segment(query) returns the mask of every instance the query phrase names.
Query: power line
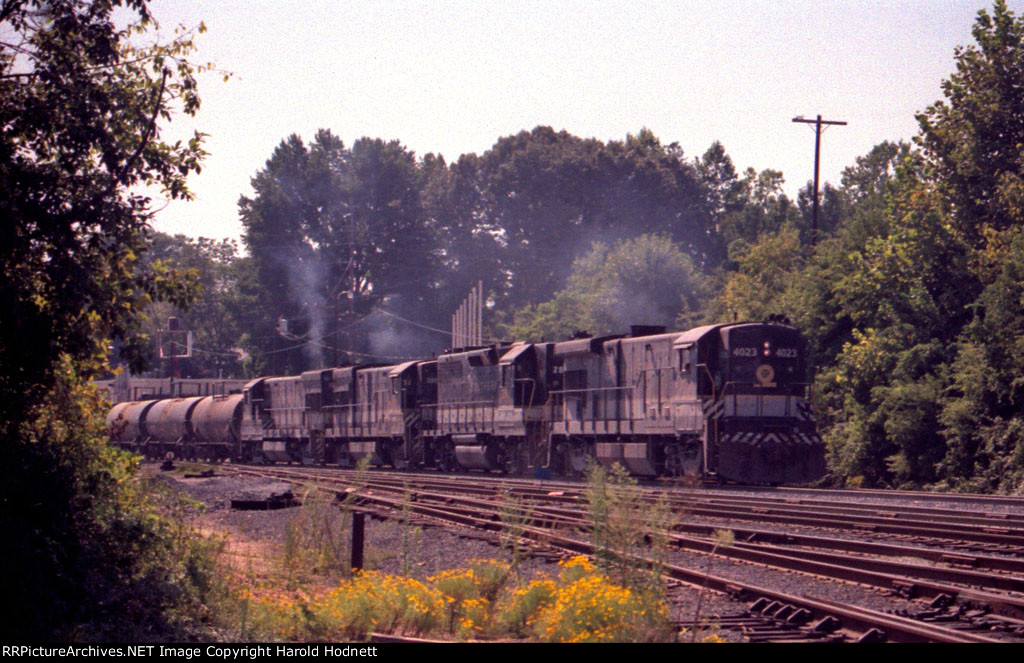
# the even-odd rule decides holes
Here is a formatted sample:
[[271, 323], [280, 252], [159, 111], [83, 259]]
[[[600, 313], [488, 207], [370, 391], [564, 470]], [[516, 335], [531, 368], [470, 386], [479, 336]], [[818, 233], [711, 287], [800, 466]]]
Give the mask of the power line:
[[[377, 312], [379, 312], [406, 323], [418, 327], [451, 337], [451, 330], [443, 330], [418, 323], [399, 316], [382, 309], [377, 309]], [[492, 343], [499, 343], [499, 340], [493, 339], [481, 338], [481, 341]]]

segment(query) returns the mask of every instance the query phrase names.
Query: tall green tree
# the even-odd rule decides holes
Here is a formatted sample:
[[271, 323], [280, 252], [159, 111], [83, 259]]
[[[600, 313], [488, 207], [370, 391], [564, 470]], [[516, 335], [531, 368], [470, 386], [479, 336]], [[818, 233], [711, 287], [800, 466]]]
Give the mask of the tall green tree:
[[738, 210], [742, 205], [745, 186], [739, 178], [731, 158], [727, 154], [723, 145], [716, 140], [700, 158], [694, 160], [694, 166], [705, 194], [705, 203], [716, 225], [720, 223], [724, 214]]
[[577, 330], [596, 334], [627, 333], [631, 324], [687, 326], [696, 320], [705, 290], [705, 279], [686, 252], [666, 236], [647, 234], [612, 245], [596, 242], [588, 253], [576, 259], [566, 287], [549, 300], [537, 306], [526, 306], [518, 311], [508, 331], [512, 338], [534, 340], [560, 340], [571, 337]]
[[953, 210], [957, 229], [973, 247], [983, 242], [986, 228], [998, 231], [1024, 223], [1024, 98], [1020, 83], [1024, 75], [1024, 22], [1008, 10], [1005, 0], [996, 0], [991, 12], [980, 10], [972, 32], [976, 43], [956, 50], [956, 70], [942, 85], [945, 100], [937, 101], [917, 117], [922, 131], [919, 139], [934, 181]]
[[720, 275], [715, 297], [703, 307], [705, 319], [709, 322], [717, 322], [739, 320], [762, 320], [773, 314], [791, 314], [785, 295], [793, 285], [803, 264], [803, 252], [798, 231], [794, 228], [788, 227], [776, 233], [760, 235], [759, 241], [748, 243], [739, 238], [730, 245], [730, 262], [736, 266], [736, 270]]
[[943, 85], [945, 99], [932, 105], [918, 117], [921, 127], [920, 144], [936, 188], [947, 198], [951, 229], [967, 246], [967, 272], [976, 297], [967, 309], [972, 314], [959, 337], [940, 416], [947, 452], [940, 466], [941, 477], [953, 485], [966, 485], [976, 489], [1020, 491], [1024, 483], [1024, 441], [1019, 357], [1024, 326], [1020, 294], [1024, 288], [1024, 241], [1024, 89], [1021, 84], [1024, 69], [1024, 18], [1009, 11], [1004, 1], [996, 0], [991, 11], [980, 11], [972, 31], [975, 44], [957, 51], [956, 70]]
[[798, 209], [782, 190], [784, 180], [781, 171], [767, 169], [759, 173], [752, 168], [748, 168], [736, 183], [732, 193], [732, 199], [726, 210], [720, 217], [718, 228], [722, 244], [727, 247], [739, 239], [748, 244], [756, 243], [761, 236], [778, 232], [788, 223], [794, 223], [798, 217]]
[[[396, 141], [362, 138], [349, 148], [328, 130], [320, 130], [308, 146], [295, 134], [281, 143], [253, 181], [254, 198], [242, 197], [238, 204], [245, 232], [243, 238], [255, 264], [265, 317], [252, 338], [254, 352], [269, 359], [262, 366], [276, 373], [296, 372], [312, 366], [335, 365], [347, 358], [346, 352], [365, 350], [365, 333], [355, 325], [389, 297], [403, 296], [405, 307], [431, 300], [439, 254], [435, 232], [428, 224], [421, 205], [422, 176], [415, 156]], [[278, 328], [281, 317], [289, 322], [287, 332]]]
[[892, 222], [890, 230], [869, 240], [866, 246], [846, 257], [845, 270], [829, 288], [831, 296], [849, 320], [853, 332], [835, 359], [835, 364], [819, 373], [818, 387], [833, 460], [842, 473], [874, 483], [922, 483], [936, 480], [935, 466], [945, 453], [938, 425], [938, 404], [944, 385], [944, 365], [949, 360], [960, 329], [968, 318], [972, 289], [966, 278], [965, 248], [950, 231], [939, 201], [919, 182], [907, 182], [905, 191], [885, 209]]
[[[841, 348], [819, 373], [818, 392], [835, 468], [843, 474], [873, 483], [916, 484], [936, 482], [982, 489], [1019, 490], [1024, 472], [1024, 440], [1016, 382], [1020, 317], [1020, 240], [1024, 191], [1021, 187], [1024, 95], [1020, 82], [1024, 53], [1024, 22], [998, 0], [991, 11], [980, 11], [973, 30], [975, 44], [956, 50], [956, 70], [943, 84], [944, 98], [919, 115], [918, 152], [902, 144], [883, 143], [844, 174], [844, 191], [854, 207], [835, 240], [823, 246], [814, 259], [821, 308], [819, 332], [831, 328], [833, 349], [845, 328], [849, 330]], [[828, 307], [843, 326], [826, 323]]]
[[177, 144], [160, 140], [160, 130], [174, 112], [194, 113], [199, 105], [194, 68], [186, 59], [192, 47], [189, 33], [166, 45], [136, 47], [132, 39], [155, 25], [143, 0], [124, 2], [129, 24], [114, 16], [114, 2], [2, 0], [0, 10], [0, 214], [4, 250], [0, 254], [0, 366], [0, 556], [5, 563], [0, 592], [14, 609], [0, 624], [5, 641], [154, 637], [168, 622], [168, 608], [182, 598], [185, 559], [162, 554], [170, 549], [152, 516], [131, 507], [127, 461], [108, 447], [95, 418], [104, 410], [86, 382], [103, 369], [109, 339], [119, 339], [133, 368], [141, 366], [146, 340], [139, 333], [145, 303], [162, 296], [184, 305], [191, 287], [167, 273], [140, 267], [139, 258], [149, 245], [151, 201], [140, 189], [144, 184], [159, 187], [171, 198], [188, 198], [187, 175], [198, 171], [203, 154], [201, 135]]
[[871, 149], [868, 154], [855, 158], [855, 164], [844, 169], [841, 178], [841, 190], [849, 205], [857, 205], [873, 199], [884, 203], [884, 197], [894, 180], [898, 170], [911, 156], [911, 145], [903, 141], [896, 142], [884, 141]]
[[464, 154], [456, 161], [448, 165], [442, 156], [427, 154], [421, 164], [423, 179], [422, 202], [427, 225], [436, 230], [439, 239], [438, 270], [434, 299], [434, 310], [449, 317], [436, 320], [439, 327], [449, 328], [450, 313], [456, 311], [469, 291], [480, 282], [486, 294], [495, 301], [507, 291], [508, 274], [501, 262], [502, 243], [500, 229], [493, 225], [487, 202], [479, 157], [475, 154]]
[[143, 262], [148, 265], [157, 261], [170, 268], [194, 274], [199, 290], [195, 299], [186, 310], [167, 302], [153, 302], [147, 311], [149, 319], [144, 325], [144, 329], [154, 344], [159, 340], [163, 341], [165, 354], [181, 354], [185, 348], [180, 346], [184, 338], [167, 336], [158, 338], [167, 327], [169, 317], [176, 318], [181, 329], [192, 333], [193, 353], [191, 358], [170, 360], [165, 358], [155, 369], [162, 378], [176, 370], [179, 377], [239, 378], [243, 375], [239, 341], [258, 317], [259, 308], [252, 296], [253, 289], [250, 283], [251, 259], [239, 257], [236, 241], [227, 239], [217, 240], [155, 233], [153, 246], [143, 257]]
[[699, 266], [708, 263], [718, 248], [698, 173], [676, 144], [664, 145], [646, 128], [622, 141], [603, 142], [554, 131], [549, 127], [540, 127], [502, 138], [483, 155], [460, 159], [451, 169], [461, 183], [451, 185], [448, 190], [460, 192], [448, 215], [459, 215], [464, 234], [492, 244], [495, 250], [491, 270], [502, 278], [492, 280], [494, 296], [512, 308], [547, 300], [564, 284], [572, 268], [572, 259], [586, 253], [594, 241], [610, 243], [647, 233], [667, 234], [688, 252]]

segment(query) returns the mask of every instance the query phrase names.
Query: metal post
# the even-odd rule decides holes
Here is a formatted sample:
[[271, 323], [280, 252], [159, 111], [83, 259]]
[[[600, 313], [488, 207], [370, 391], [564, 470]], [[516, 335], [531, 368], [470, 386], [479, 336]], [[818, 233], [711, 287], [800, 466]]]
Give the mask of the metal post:
[[483, 345], [482, 330], [483, 293], [482, 288], [482, 280], [479, 280], [477, 286], [478, 295], [477, 298], [477, 331], [478, 345]]
[[469, 322], [468, 331], [469, 341], [467, 345], [472, 346], [476, 346], [475, 331], [476, 322], [475, 319], [475, 310], [476, 312], [475, 299], [476, 294], [475, 289], [472, 289], [469, 297], [467, 310]]
[[363, 558], [365, 531], [365, 514], [355, 510], [352, 514], [351, 566], [352, 569], [363, 569]]

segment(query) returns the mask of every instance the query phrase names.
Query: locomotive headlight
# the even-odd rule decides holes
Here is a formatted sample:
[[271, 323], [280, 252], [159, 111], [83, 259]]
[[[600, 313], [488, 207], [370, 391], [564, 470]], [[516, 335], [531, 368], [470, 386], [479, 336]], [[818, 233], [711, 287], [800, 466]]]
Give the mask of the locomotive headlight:
[[769, 341], [765, 341], [763, 345], [763, 354], [766, 358], [771, 356], [771, 348], [770, 343]]

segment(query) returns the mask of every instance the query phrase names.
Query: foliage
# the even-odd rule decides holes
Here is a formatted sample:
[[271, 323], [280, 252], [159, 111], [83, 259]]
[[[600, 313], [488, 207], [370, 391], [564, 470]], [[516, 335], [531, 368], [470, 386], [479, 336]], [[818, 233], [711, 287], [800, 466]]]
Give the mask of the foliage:
[[980, 10], [972, 32], [976, 44], [956, 50], [956, 71], [941, 85], [946, 99], [935, 103], [917, 117], [921, 128], [919, 142], [925, 154], [931, 178], [956, 216], [955, 228], [969, 245], [980, 246], [986, 227], [999, 231], [1024, 223], [1024, 98], [1020, 84], [1024, 63], [1024, 23], [1007, 8], [1005, 0], [995, 0], [991, 13]]
[[[253, 180], [254, 198], [241, 197], [238, 205], [245, 230], [243, 238], [254, 263], [262, 317], [248, 341], [254, 354], [271, 357], [259, 367], [277, 374], [295, 373], [307, 368], [341, 364], [345, 351], [366, 352], [366, 344], [356, 344], [346, 331], [390, 296], [405, 295], [408, 306], [429, 301], [437, 248], [433, 230], [425, 223], [420, 202], [421, 178], [415, 156], [396, 141], [362, 138], [349, 148], [328, 130], [319, 130], [308, 146], [296, 134], [283, 141]], [[288, 319], [288, 331], [279, 338], [277, 318]]]
[[[819, 192], [819, 207], [817, 225], [817, 240], [824, 236], [828, 236], [834, 233], [848, 213], [847, 206], [849, 198], [844, 190], [835, 187], [827, 181]], [[813, 202], [814, 198], [813, 183], [809, 182], [798, 194], [797, 205], [799, 212], [799, 217], [793, 225], [798, 228], [802, 242], [810, 245], [813, 225]]]
[[819, 293], [811, 301], [824, 309], [811, 315], [823, 366], [817, 381], [819, 400], [835, 469], [842, 475], [873, 484], [965, 486], [976, 489], [1020, 490], [1022, 475], [1016, 384], [1021, 279], [1020, 207], [1024, 192], [1017, 185], [1022, 169], [1018, 146], [1024, 97], [1019, 82], [1020, 63], [1024, 61], [1024, 23], [997, 1], [992, 12], [980, 12], [973, 31], [977, 45], [957, 50], [957, 71], [942, 85], [946, 98], [920, 115], [919, 153], [891, 144], [880, 145], [843, 176], [855, 209], [832, 243], [813, 259], [812, 285], [803, 290]]
[[1024, 408], [1024, 354], [1024, 314], [1024, 230], [1016, 228], [989, 242], [995, 275], [973, 305], [974, 316], [962, 333], [958, 351], [950, 366], [950, 383], [946, 391], [941, 414], [942, 432], [947, 442], [947, 452], [940, 466], [943, 476], [952, 484], [968, 482], [976, 489], [1024, 486], [1024, 422], [1020, 419]]
[[[178, 318], [180, 329], [190, 331], [193, 337], [193, 358], [175, 360], [173, 365], [178, 377], [238, 378], [243, 376], [242, 351], [238, 344], [243, 335], [258, 319], [251, 273], [252, 260], [238, 256], [236, 241], [226, 239], [219, 241], [202, 237], [195, 239], [181, 235], [171, 236], [155, 232], [152, 247], [143, 257], [143, 263], [149, 265], [157, 262], [194, 274], [199, 288], [195, 299], [186, 310], [167, 302], [153, 302], [147, 310], [149, 319], [142, 325], [153, 345], [171, 317]], [[181, 338], [163, 338], [165, 352], [183, 350]], [[161, 375], [173, 373], [170, 360], [165, 360], [159, 368]]]
[[501, 545], [511, 558], [511, 565], [510, 572], [515, 575], [517, 583], [521, 583], [520, 566], [527, 557], [530, 549], [523, 545], [523, 536], [533, 524], [533, 508], [522, 498], [502, 490], [499, 494], [499, 516], [502, 522], [502, 529], [499, 535]]
[[134, 477], [135, 460], [106, 445], [103, 421], [95, 416], [107, 408], [92, 386], [84, 383], [75, 373], [73, 363], [66, 357], [58, 366], [57, 385], [47, 402], [32, 410], [32, 418], [22, 422], [17, 436], [6, 439], [0, 451], [4, 469], [4, 497], [0, 520], [7, 533], [0, 548], [9, 571], [0, 583], [5, 598], [18, 608], [6, 618], [2, 630], [8, 640], [75, 640], [80, 641], [178, 639], [196, 628], [210, 593], [216, 589], [214, 542], [205, 543], [195, 538], [179, 519], [170, 517]]
[[561, 571], [557, 579], [541, 577], [521, 588], [511, 589], [507, 584], [509, 566], [492, 560], [478, 560], [466, 569], [450, 569], [424, 581], [390, 576], [372, 571], [363, 571], [332, 589], [312, 596], [267, 589], [259, 591], [243, 590], [239, 597], [246, 607], [242, 638], [309, 639], [366, 639], [372, 632], [468, 639], [520, 637], [553, 642], [630, 642], [668, 640], [671, 634], [667, 608], [612, 582], [582, 556], [560, 563]]
[[687, 324], [699, 308], [705, 280], [694, 267], [691, 259], [665, 235], [643, 235], [634, 239], [622, 241], [613, 246], [596, 242], [589, 252], [575, 261], [565, 289], [556, 294], [554, 298], [535, 307], [529, 306], [518, 311], [508, 333], [515, 338], [560, 340], [569, 337], [577, 330], [585, 330], [595, 334], [622, 333], [632, 324]]
[[609, 581], [606, 576], [596, 573], [596, 568], [580, 556], [563, 563], [562, 584], [551, 597], [551, 602], [536, 615], [534, 628], [541, 640], [549, 642], [637, 642], [667, 640], [670, 633], [667, 610], [664, 603], [649, 601], [645, 595]]
[[884, 197], [896, 178], [898, 168], [912, 156], [910, 144], [903, 141], [895, 143], [884, 141], [871, 149], [867, 155], [856, 158], [855, 164], [843, 169], [841, 193], [849, 206], [859, 206], [863, 203], [871, 201], [884, 202]]
[[[68, 2], [52, 3], [5, 2], [0, 10], [0, 22], [6, 34], [0, 52], [0, 212], [5, 221], [5, 248], [0, 261], [5, 278], [0, 286], [0, 301], [4, 309], [4, 338], [18, 340], [18, 345], [0, 345], [0, 361], [5, 367], [0, 389], [37, 399], [52, 379], [56, 359], [65, 352], [77, 359], [92, 360], [102, 351], [101, 343], [110, 336], [126, 343], [124, 353], [136, 368], [142, 359], [142, 340], [138, 335], [142, 305], [159, 295], [184, 304], [190, 292], [161, 269], [136, 272], [135, 267], [148, 242], [149, 198], [132, 191], [141, 184], [159, 185], [172, 198], [189, 197], [185, 176], [197, 170], [203, 153], [199, 134], [185, 144], [166, 144], [156, 140], [158, 126], [177, 104], [188, 114], [198, 107], [192, 66], [183, 58], [192, 46], [189, 34], [167, 46], [142, 49], [131, 45], [131, 36], [152, 24], [144, 3], [131, 3], [141, 20], [132, 28], [117, 30], [109, 19], [110, 7], [104, 3]], [[16, 412], [3, 411], [5, 422], [18, 417]]]
[[176, 111], [193, 114], [199, 106], [194, 67], [188, 60], [193, 34], [184, 31], [171, 44], [136, 45], [154, 24], [144, 1], [128, 0], [125, 28], [116, 27], [111, 2], [51, 1], [0, 2], [0, 216], [3, 220], [5, 249], [0, 255], [0, 304], [5, 312], [0, 325], [0, 482], [3, 486], [0, 516], [4, 537], [0, 552], [7, 568], [0, 588], [10, 605], [18, 606], [0, 626], [8, 640], [175, 638], [183, 634], [180, 610], [207, 584], [206, 569], [190, 544], [148, 506], [133, 487], [131, 459], [107, 447], [99, 416], [106, 409], [87, 382], [103, 369], [109, 340], [116, 339], [131, 368], [141, 368], [148, 339], [140, 332], [146, 303], [162, 298], [184, 307], [194, 293], [194, 278], [156, 264], [143, 268], [139, 261], [149, 244], [150, 199], [140, 191], [143, 186], [158, 187], [170, 198], [189, 198], [186, 177], [200, 168], [203, 136], [172, 144], [159, 140], [160, 128]]
[[[690, 633], [690, 642], [695, 642], [698, 636], [705, 632], [706, 628], [702, 621], [702, 611], [704, 599], [707, 592], [707, 583], [712, 574], [712, 567], [715, 555], [721, 548], [731, 548], [735, 543], [735, 534], [730, 530], [715, 529], [711, 536], [712, 548], [707, 558], [705, 576], [705, 582], [699, 592], [693, 620], [695, 626]], [[702, 634], [701, 642], [721, 642], [720, 638], [716, 633]]]
[[782, 191], [783, 177], [782, 172], [768, 169], [759, 173], [748, 167], [742, 179], [738, 181], [734, 200], [719, 221], [719, 230], [723, 244], [728, 247], [738, 240], [753, 241], [765, 234], [775, 233], [788, 223], [795, 222], [799, 211]]
[[666, 502], [661, 499], [652, 504], [638, 488], [636, 480], [618, 462], [609, 470], [596, 463], [591, 463], [587, 471], [587, 503], [594, 554], [602, 570], [619, 583], [641, 594], [660, 598], [663, 589], [660, 574], [668, 546], [667, 534], [671, 529], [674, 517]]
[[705, 309], [705, 320], [712, 322], [766, 319], [769, 315], [792, 311], [785, 300], [785, 296], [803, 265], [803, 247], [800, 242], [798, 232], [789, 226], [776, 234], [762, 235], [757, 243], [749, 244], [741, 238], [730, 245], [730, 260], [736, 265], [736, 269], [719, 278], [721, 285], [715, 298]]
[[350, 560], [351, 550], [348, 539], [352, 514], [348, 509], [338, 509], [333, 501], [327, 498], [321, 487], [314, 485], [304, 487], [299, 497], [301, 506], [287, 522], [284, 552], [280, 566], [280, 573], [289, 585], [300, 585], [308, 581], [310, 574], [351, 573]]
[[[622, 141], [586, 140], [545, 126], [502, 138], [485, 154], [464, 156], [446, 170], [434, 169], [426, 207], [454, 241], [445, 262], [473, 278], [459, 277], [469, 284], [482, 277], [495, 297], [514, 309], [548, 300], [568, 278], [573, 259], [587, 251], [594, 242], [610, 243], [644, 234], [663, 234], [672, 238], [698, 266], [717, 259], [718, 245], [712, 229], [704, 192], [696, 171], [676, 144], [664, 145], [646, 128]], [[443, 178], [443, 186], [432, 183], [438, 177]]]

